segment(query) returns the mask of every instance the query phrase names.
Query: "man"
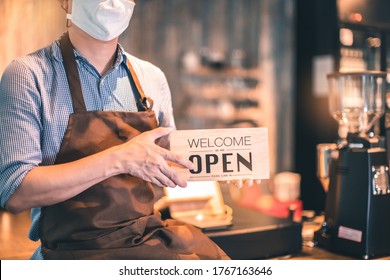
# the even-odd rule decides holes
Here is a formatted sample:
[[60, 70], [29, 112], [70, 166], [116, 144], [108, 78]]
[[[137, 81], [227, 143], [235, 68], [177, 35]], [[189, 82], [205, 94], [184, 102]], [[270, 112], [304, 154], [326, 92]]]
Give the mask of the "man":
[[0, 86], [0, 116], [2, 123], [0, 130], [0, 192], [1, 206], [15, 214], [32, 208], [32, 225], [29, 236], [32, 240], [41, 240], [41, 244], [31, 259], [227, 259], [227, 255], [202, 233], [193, 227], [178, 223], [172, 220], [162, 221], [159, 213], [153, 210], [154, 192], [151, 184], [162, 187], [186, 186], [186, 178], [174, 171], [174, 164], [189, 169], [193, 168], [192, 163], [167, 149], [166, 137], [175, 126], [172, 112], [171, 97], [167, 81], [161, 70], [151, 64], [127, 54], [118, 43], [118, 37], [128, 26], [136, 3], [128, 0], [60, 0], [63, 9], [67, 12], [68, 30], [62, 37], [51, 45], [25, 57], [13, 61], [4, 72]]

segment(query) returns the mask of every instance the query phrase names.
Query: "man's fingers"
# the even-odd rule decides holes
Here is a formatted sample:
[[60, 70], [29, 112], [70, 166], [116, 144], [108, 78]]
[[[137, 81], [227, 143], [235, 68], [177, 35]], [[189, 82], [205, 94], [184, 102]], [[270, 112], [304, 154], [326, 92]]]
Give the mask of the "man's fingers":
[[168, 150], [165, 150], [165, 152], [164, 159], [172, 162], [179, 165], [183, 166], [183, 167], [191, 170], [195, 168], [194, 164], [191, 161], [184, 157], [172, 152]]
[[233, 180], [221, 181], [227, 184], [230, 184], [234, 186], [239, 188], [244, 187], [250, 187], [254, 185], [255, 184], [259, 184], [261, 183], [261, 179], [244, 179], [240, 180]]
[[169, 134], [169, 133], [173, 131], [173, 128], [165, 127], [158, 127], [158, 128], [148, 131], [143, 134], [145, 134], [153, 140], [153, 141], [164, 136]]
[[253, 179], [247, 179], [245, 182], [245, 186], [247, 187], [251, 187], [253, 185], [254, 181]]

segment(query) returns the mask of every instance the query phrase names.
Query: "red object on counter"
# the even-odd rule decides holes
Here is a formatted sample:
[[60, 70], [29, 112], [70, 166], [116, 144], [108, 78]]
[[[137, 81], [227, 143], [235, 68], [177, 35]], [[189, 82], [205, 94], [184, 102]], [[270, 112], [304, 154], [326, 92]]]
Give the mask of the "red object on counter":
[[282, 218], [287, 218], [291, 217], [294, 221], [301, 221], [302, 213], [302, 201], [300, 200], [294, 200], [283, 202], [281, 202], [274, 198], [272, 206], [267, 208], [260, 206], [259, 204], [256, 208], [262, 212], [271, 216]]
[[230, 192], [234, 201], [240, 206], [256, 210], [268, 215], [279, 218], [291, 218], [295, 221], [300, 223], [302, 216], [303, 205], [301, 200], [280, 201], [271, 194], [262, 194], [261, 189], [256, 185], [255, 185], [251, 187], [244, 187], [240, 189], [234, 189], [234, 187], [231, 187]]

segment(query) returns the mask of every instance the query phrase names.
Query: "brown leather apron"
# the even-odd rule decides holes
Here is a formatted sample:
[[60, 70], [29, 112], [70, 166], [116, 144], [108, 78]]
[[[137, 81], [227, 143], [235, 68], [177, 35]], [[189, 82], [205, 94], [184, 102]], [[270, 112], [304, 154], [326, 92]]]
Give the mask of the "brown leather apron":
[[[39, 228], [42, 245], [42, 253], [45, 259], [230, 259], [227, 255], [201, 231], [193, 227], [171, 219], [163, 221], [159, 212], [153, 211], [154, 193], [151, 184], [141, 179], [126, 174], [122, 174], [107, 179], [91, 187], [77, 196], [58, 204], [42, 208]], [[128, 64], [130, 81], [137, 101], [138, 112], [87, 111], [84, 102], [73, 49], [67, 33], [60, 40], [60, 44], [71, 93], [74, 111], [70, 118], [55, 164], [70, 162], [99, 152], [115, 145], [121, 144], [141, 133], [157, 127], [155, 113], [146, 104], [141, 87], [129, 62]]]

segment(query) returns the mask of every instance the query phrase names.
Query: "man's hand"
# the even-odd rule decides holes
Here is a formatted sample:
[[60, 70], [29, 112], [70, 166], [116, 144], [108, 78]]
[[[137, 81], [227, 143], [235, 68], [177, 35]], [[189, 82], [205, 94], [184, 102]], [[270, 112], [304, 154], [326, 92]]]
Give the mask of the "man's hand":
[[170, 128], [166, 128], [160, 127], [153, 130], [145, 132], [137, 136], [125, 143], [119, 146], [119, 156], [122, 173], [128, 173], [134, 176], [150, 182], [161, 187], [174, 187], [178, 186], [183, 187], [187, 187], [187, 178], [184, 172], [177, 172], [177, 165], [186, 170], [194, 168], [193, 163], [187, 159], [175, 153], [161, 147], [155, 144], [155, 141], [161, 137], [168, 135], [173, 130]]
[[224, 181], [228, 184], [230, 184], [238, 188], [246, 187], [250, 187], [254, 185], [254, 183], [259, 184], [261, 183], [261, 179], [242, 179], [244, 180], [240, 180]]

